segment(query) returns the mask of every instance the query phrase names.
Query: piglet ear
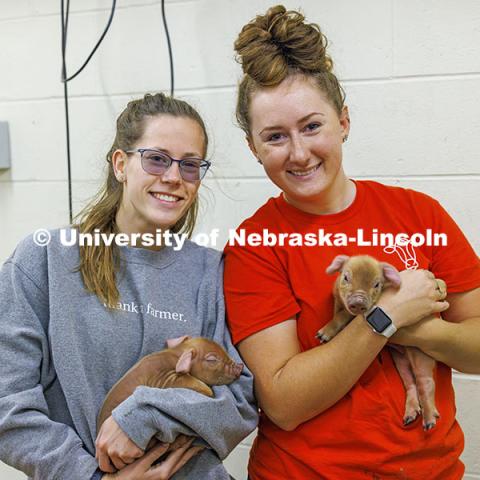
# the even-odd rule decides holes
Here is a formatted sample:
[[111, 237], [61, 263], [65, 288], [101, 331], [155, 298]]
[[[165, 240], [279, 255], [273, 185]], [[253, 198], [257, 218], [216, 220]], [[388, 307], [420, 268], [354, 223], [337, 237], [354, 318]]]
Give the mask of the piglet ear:
[[386, 280], [387, 280], [395, 287], [399, 288], [401, 284], [401, 279], [398, 271], [395, 267], [388, 263], [384, 262], [381, 263], [383, 270], [383, 274]]
[[338, 272], [342, 269], [344, 264], [350, 257], [346, 255], [339, 255], [335, 257], [335, 258], [332, 262], [328, 268], [327, 266], [326, 273], [328, 274], [332, 274], [336, 272]]
[[190, 339], [190, 337], [186, 335], [180, 337], [171, 339], [167, 339], [167, 348], [173, 348], [179, 345], [186, 340]]
[[182, 353], [176, 365], [176, 373], [189, 373], [191, 369], [192, 362], [194, 351], [193, 349], [188, 349]]

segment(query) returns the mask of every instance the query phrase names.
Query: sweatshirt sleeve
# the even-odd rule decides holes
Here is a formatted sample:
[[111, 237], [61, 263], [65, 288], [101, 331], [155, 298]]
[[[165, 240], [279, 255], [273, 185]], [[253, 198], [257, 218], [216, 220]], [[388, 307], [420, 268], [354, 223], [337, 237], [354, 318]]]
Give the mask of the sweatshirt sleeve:
[[94, 473], [90, 480], [101, 480], [104, 474], [98, 467], [97, 469]]
[[[215, 397], [211, 398], [189, 389], [179, 388], [159, 389], [147, 387], [138, 387], [133, 394], [123, 402], [112, 412], [112, 416], [129, 437], [141, 448], [145, 449], [150, 439], [155, 434], [160, 441], [170, 443], [180, 434], [197, 436], [203, 439], [217, 454], [223, 460], [243, 438], [256, 428], [258, 421], [258, 412], [253, 395], [253, 376], [245, 366], [240, 377], [229, 385], [213, 387]], [[223, 263], [218, 274], [217, 297], [215, 318], [211, 318], [203, 327], [202, 335], [211, 338], [224, 346], [229, 355], [237, 362], [241, 362], [240, 356], [232, 344], [229, 332], [226, 327], [223, 294]]]
[[29, 277], [26, 269], [22, 269], [10, 259], [0, 270], [0, 422], [0, 460], [26, 474], [35, 480], [56, 479], [82, 480], [90, 479], [98, 466], [96, 460], [83, 447], [83, 443], [74, 430], [66, 424], [53, 421], [49, 417], [49, 410], [44, 394], [44, 388], [48, 388], [48, 381], [53, 381], [51, 371], [47, 374], [48, 365], [50, 361], [47, 332], [48, 312], [48, 294]]

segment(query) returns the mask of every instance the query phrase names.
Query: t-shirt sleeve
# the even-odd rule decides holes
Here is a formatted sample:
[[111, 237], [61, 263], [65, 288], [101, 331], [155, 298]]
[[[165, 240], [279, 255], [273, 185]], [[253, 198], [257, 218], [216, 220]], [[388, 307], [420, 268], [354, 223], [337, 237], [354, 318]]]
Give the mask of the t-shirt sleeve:
[[292, 291], [286, 270], [282, 265], [273, 248], [266, 246], [240, 246], [236, 245], [225, 247], [225, 263], [224, 286], [228, 325], [232, 335], [233, 343], [237, 344], [243, 339], [268, 327], [278, 324], [291, 318], [299, 312], [300, 308]]
[[467, 239], [459, 227], [443, 207], [435, 199], [434, 210], [434, 230], [438, 233], [445, 233], [447, 238], [447, 245], [435, 247], [433, 251], [431, 270], [437, 278], [443, 279], [447, 284], [448, 292], [453, 293], [464, 292], [475, 288], [480, 287], [480, 260]]

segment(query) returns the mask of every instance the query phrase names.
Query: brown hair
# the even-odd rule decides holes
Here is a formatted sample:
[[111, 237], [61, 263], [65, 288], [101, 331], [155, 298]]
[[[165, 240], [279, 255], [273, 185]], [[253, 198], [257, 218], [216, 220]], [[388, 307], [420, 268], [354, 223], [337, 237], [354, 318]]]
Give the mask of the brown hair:
[[[143, 98], [131, 101], [119, 116], [116, 123], [116, 135], [112, 146], [105, 157], [108, 163], [108, 173], [104, 185], [90, 203], [75, 218], [75, 226], [80, 232], [93, 234], [96, 229], [103, 233], [117, 233], [116, 215], [121, 203], [123, 190], [123, 184], [118, 182], [115, 176], [112, 163], [112, 155], [118, 149], [125, 151], [131, 149], [144, 133], [145, 123], [149, 117], [160, 115], [167, 115], [190, 118], [198, 123], [203, 131], [205, 144], [204, 156], [208, 148], [208, 137], [204, 122], [196, 110], [186, 102], [159, 93], [157, 94], [146, 94]], [[87, 291], [96, 294], [100, 300], [110, 307], [116, 304], [120, 298], [116, 282], [116, 277], [120, 267], [119, 249], [113, 243], [112, 246], [101, 245], [80, 247], [80, 263], [78, 269], [81, 273], [82, 278]], [[190, 238], [195, 225], [198, 209], [198, 202], [197, 197], [188, 210], [171, 229], [174, 233], [185, 232]]]
[[287, 11], [283, 5], [271, 7], [264, 15], [259, 15], [243, 27], [234, 45], [238, 61], [242, 66], [244, 76], [239, 85], [236, 113], [237, 121], [246, 134], [250, 136], [250, 104], [253, 93], [261, 88], [275, 86], [281, 83], [285, 78], [299, 74], [312, 79], [334, 107], [340, 116], [344, 104], [345, 94], [333, 72], [333, 61], [326, 53], [328, 41], [317, 24], [304, 22], [305, 17], [297, 11]]

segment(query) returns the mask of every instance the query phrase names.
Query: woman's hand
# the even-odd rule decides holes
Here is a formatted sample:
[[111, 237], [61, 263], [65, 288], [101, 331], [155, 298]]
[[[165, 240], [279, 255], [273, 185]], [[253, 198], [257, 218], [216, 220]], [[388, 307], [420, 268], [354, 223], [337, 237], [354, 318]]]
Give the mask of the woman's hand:
[[142, 457], [138, 459], [115, 474], [105, 474], [101, 480], [165, 480], [169, 479], [184, 465], [194, 456], [205, 448], [201, 446], [190, 447], [194, 438], [189, 438], [188, 441], [169, 453], [164, 460], [157, 464], [153, 465], [155, 461], [172, 448], [174, 444], [170, 445], [161, 443], [157, 444]]
[[420, 320], [435, 313], [439, 313], [445, 311], [450, 305], [445, 301], [446, 293], [439, 285], [433, 274], [426, 270], [407, 270], [400, 272], [401, 280], [401, 285], [399, 289], [387, 288], [382, 294], [378, 303], [392, 318], [396, 327], [399, 328], [415, 324]]
[[112, 473], [125, 467], [144, 455], [144, 451], [140, 448], [127, 436], [111, 415], [103, 424], [99, 432], [95, 443], [96, 449], [96, 453], [95, 457], [101, 470], [105, 472]]

